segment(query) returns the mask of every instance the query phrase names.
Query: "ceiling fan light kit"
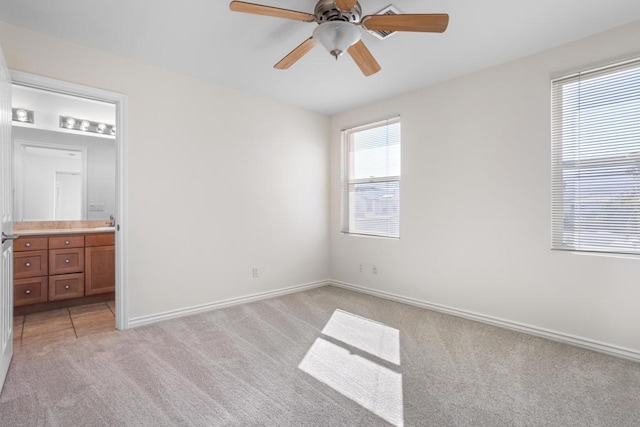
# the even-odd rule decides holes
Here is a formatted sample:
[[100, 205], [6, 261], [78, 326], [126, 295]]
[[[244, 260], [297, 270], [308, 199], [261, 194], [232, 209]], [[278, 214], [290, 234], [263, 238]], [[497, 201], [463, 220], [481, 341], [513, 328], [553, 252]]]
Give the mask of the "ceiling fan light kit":
[[320, 24], [313, 32], [313, 38], [320, 42], [326, 48], [329, 53], [337, 59], [351, 46], [358, 42], [361, 37], [361, 32], [359, 28], [347, 22], [341, 21], [331, 21]]
[[449, 18], [447, 14], [389, 14], [362, 16], [361, 7], [357, 0], [319, 0], [313, 14], [240, 1], [231, 1], [230, 10], [234, 11], [308, 22], [314, 22], [318, 24], [311, 37], [302, 43], [275, 65], [275, 69], [287, 69], [312, 49], [318, 40], [336, 60], [346, 51], [365, 75], [368, 76], [377, 73], [381, 68], [361, 39], [361, 26], [369, 31], [379, 31], [390, 32], [403, 31], [443, 33], [448, 25]]

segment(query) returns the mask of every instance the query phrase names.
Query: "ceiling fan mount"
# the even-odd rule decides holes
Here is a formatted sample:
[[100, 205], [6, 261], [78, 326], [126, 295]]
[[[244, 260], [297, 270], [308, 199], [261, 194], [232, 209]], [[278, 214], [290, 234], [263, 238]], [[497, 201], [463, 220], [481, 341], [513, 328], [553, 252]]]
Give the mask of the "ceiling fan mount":
[[233, 11], [290, 19], [305, 22], [316, 22], [318, 26], [310, 37], [293, 50], [273, 67], [277, 69], [287, 69], [313, 48], [316, 44], [316, 40], [320, 41], [331, 55], [337, 59], [346, 51], [366, 76], [374, 74], [382, 69], [361, 39], [361, 32], [360, 27], [373, 31], [394, 31], [429, 32], [440, 33], [445, 31], [448, 25], [449, 18], [447, 14], [387, 14], [362, 16], [362, 8], [357, 0], [318, 0], [313, 14], [241, 1], [231, 1], [229, 8]]
[[359, 24], [362, 17], [362, 10], [360, 5], [357, 1], [352, 8], [348, 10], [342, 10], [336, 6], [334, 0], [319, 0], [315, 8], [314, 14], [316, 23], [320, 24], [325, 22], [334, 21], [339, 21], [350, 22], [355, 24]]

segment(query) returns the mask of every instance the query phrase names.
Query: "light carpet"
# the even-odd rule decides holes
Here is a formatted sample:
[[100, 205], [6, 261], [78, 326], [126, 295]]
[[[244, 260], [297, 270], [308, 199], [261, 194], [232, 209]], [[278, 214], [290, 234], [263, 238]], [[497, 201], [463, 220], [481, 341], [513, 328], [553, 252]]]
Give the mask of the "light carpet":
[[0, 400], [0, 426], [389, 426], [640, 426], [640, 364], [543, 339], [329, 286], [119, 332], [108, 333], [55, 345], [24, 346], [16, 351]]

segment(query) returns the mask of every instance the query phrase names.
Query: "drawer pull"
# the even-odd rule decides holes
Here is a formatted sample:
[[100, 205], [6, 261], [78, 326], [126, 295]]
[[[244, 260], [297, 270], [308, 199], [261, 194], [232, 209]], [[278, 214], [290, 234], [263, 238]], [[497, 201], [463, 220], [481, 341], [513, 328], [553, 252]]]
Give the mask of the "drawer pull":
[[67, 239], [64, 243], [65, 245], [69, 245], [70, 243], [69, 239], [68, 241]]
[[31, 245], [31, 243], [27, 242], [26, 244], [25, 242], [25, 247], [30, 247]]
[[71, 260], [67, 259], [66, 258], [65, 263], [69, 263], [70, 261]]
[[28, 289], [23, 292], [26, 294], [30, 294], [31, 292], [32, 291]]
[[69, 289], [71, 287], [69, 285], [65, 285], [65, 289]]
[[28, 268], [32, 265], [31, 264], [30, 262], [27, 262], [23, 265], [26, 265], [24, 266]]

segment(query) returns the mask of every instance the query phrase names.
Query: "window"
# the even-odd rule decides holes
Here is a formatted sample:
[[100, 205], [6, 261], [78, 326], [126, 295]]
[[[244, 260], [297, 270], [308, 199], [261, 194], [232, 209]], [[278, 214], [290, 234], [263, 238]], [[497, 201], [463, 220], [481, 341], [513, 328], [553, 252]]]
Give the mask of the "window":
[[552, 249], [617, 253], [640, 254], [640, 59], [561, 78], [552, 82]]
[[343, 187], [343, 233], [399, 238], [400, 184], [400, 118], [395, 118], [343, 131], [344, 150]]

